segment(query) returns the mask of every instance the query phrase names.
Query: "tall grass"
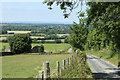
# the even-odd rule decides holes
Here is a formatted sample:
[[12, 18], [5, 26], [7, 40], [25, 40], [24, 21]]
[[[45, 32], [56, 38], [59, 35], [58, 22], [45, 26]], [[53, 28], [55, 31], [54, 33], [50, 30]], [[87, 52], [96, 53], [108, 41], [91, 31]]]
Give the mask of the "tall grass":
[[61, 77], [64, 78], [92, 78], [92, 73], [89, 67], [87, 61], [86, 63], [84, 54], [79, 53], [79, 54], [75, 56], [71, 64], [67, 66], [65, 70], [61, 72], [63, 73], [62, 74]]

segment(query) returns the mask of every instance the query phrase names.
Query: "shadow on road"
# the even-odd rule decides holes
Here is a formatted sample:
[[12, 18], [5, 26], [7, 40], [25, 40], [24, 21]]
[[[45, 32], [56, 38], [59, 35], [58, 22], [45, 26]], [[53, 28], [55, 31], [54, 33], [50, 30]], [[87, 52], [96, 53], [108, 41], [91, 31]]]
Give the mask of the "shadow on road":
[[[114, 74], [110, 73], [112, 74], [108, 73], [110, 74], [104, 73], [93, 73], [93, 77], [97, 80], [97, 79], [102, 80], [120, 80], [120, 78], [117, 78], [115, 77], [117, 74], [118, 73]], [[112, 77], [112, 78], [111, 79], [111, 77]]]
[[120, 74], [119, 76], [120, 72], [120, 69], [119, 69], [111, 64], [99, 58], [89, 54], [87, 54], [87, 59], [89, 64], [92, 71], [93, 77], [98, 80], [120, 80]]
[[119, 68], [106, 68], [106, 70], [120, 70]]

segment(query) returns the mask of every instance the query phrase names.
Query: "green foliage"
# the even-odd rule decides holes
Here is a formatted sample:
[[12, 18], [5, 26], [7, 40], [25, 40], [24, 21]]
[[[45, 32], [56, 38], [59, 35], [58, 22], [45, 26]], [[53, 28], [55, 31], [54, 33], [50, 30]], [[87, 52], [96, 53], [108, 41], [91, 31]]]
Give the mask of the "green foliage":
[[80, 24], [78, 24], [74, 23], [71, 28], [71, 25], [70, 28], [72, 32], [72, 33], [68, 41], [69, 41], [69, 42], [73, 47], [78, 48], [82, 50], [84, 50], [84, 46], [86, 42], [87, 38], [88, 37], [86, 37], [88, 33], [88, 30], [87, 26], [85, 26], [83, 19], [81, 19]]
[[[7, 34], [7, 30], [1, 29], [0, 32], [0, 34]], [[0, 26], [0, 28], [1, 28], [1, 27]]]
[[83, 61], [84, 53], [83, 54], [79, 53], [79, 55], [74, 55], [76, 56], [72, 58], [74, 59], [72, 60], [70, 65], [67, 65], [64, 71], [62, 71], [62, 73], [60, 77], [65, 78], [91, 78], [93, 80], [92, 75], [92, 73], [88, 65], [88, 63], [84, 64], [84, 59]]
[[64, 43], [68, 43], [68, 39], [69, 41], [68, 36], [66, 39], [65, 37]]
[[44, 51], [44, 46], [42, 44], [39, 49], [38, 47], [38, 49], [39, 53], [43, 53]]
[[7, 47], [3, 46], [2, 50], [3, 52], [6, 48]]
[[[92, 2], [94, 3], [89, 2], [89, 3], [86, 4], [91, 8], [89, 9], [87, 9], [87, 13], [88, 17], [85, 19], [80, 19], [80, 23], [78, 24], [74, 23], [70, 28], [72, 31], [72, 33], [70, 37], [72, 37], [69, 40], [70, 44], [74, 47], [78, 48], [82, 50], [90, 49], [101, 50], [105, 48], [110, 48], [113, 52], [111, 53], [116, 53], [119, 49], [120, 51], [120, 45], [119, 47], [120, 43], [120, 16], [119, 18], [120, 14], [119, 15], [120, 11], [120, 10], [118, 10], [120, 7], [120, 2], [116, 3], [112, 3], [106, 2], [107, 3], [99, 2], [98, 3]], [[83, 16], [84, 16], [84, 13], [81, 13], [78, 15]]]
[[43, 40], [40, 42], [44, 44], [44, 43], [47, 41]]
[[30, 35], [35, 36], [46, 36], [42, 34], [48, 34], [46, 35], [51, 34], [63, 34], [70, 33], [70, 31], [68, 30], [70, 30], [68, 26], [66, 25], [68, 24], [27, 24], [19, 23], [21, 24], [12, 23], [14, 24], [8, 23], [4, 23], [6, 24], [1, 26], [2, 30], [1, 32], [0, 30], [0, 35], [2, 33], [3, 34], [7, 34], [7, 31], [31, 31]]
[[55, 42], [56, 43], [60, 43], [63, 42], [59, 39], [56, 39]]
[[120, 7], [120, 2], [116, 3], [108, 3], [110, 2], [105, 3], [99, 2], [100, 3], [95, 4], [97, 3], [89, 3], [87, 4], [91, 7], [90, 8], [88, 12], [88, 19], [87, 21], [88, 25], [92, 26], [92, 28], [88, 36], [89, 37], [88, 42], [91, 43], [93, 43], [89, 45], [94, 47], [92, 48], [97, 48], [96, 46], [100, 47], [100, 49], [102, 49], [109, 46], [110, 49], [115, 52], [120, 49], [120, 34], [119, 36], [120, 30], [120, 13], [119, 15], [120, 11], [118, 10]]
[[29, 35], [27, 34], [17, 34], [13, 36], [9, 42], [10, 48], [10, 49], [12, 52], [13, 53], [18, 54], [26, 52], [29, 52], [31, 49], [31, 45], [32, 41]]

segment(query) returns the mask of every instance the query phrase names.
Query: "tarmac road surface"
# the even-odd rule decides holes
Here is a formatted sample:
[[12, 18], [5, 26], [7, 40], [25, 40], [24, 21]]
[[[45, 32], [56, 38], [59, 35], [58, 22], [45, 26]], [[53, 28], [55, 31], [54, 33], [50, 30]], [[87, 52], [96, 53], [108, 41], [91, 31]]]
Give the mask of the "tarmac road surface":
[[120, 80], [120, 76], [118, 75], [118, 71], [119, 71], [118, 67], [117, 67], [110, 63], [101, 59], [89, 54], [87, 54], [87, 60], [91, 70], [93, 74], [93, 77], [96, 79], [105, 79], [110, 80], [108, 79], [112, 80], [116, 79], [114, 80]]

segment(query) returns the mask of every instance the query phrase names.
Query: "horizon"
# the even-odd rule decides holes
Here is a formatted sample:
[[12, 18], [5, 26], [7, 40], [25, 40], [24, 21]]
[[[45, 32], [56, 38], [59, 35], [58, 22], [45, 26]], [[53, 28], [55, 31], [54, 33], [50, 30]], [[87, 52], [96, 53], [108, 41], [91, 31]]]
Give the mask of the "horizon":
[[[29, 22], [31, 23], [27, 22], [29, 23], [25, 22], [7, 22], [9, 23], [5, 22], [4, 22], [0, 23], [1, 24], [58, 24], [63, 25], [67, 25], [67, 22], [66, 24], [64, 23], [35, 23]], [[72, 23], [68, 23], [71, 25], [72, 25]]]

